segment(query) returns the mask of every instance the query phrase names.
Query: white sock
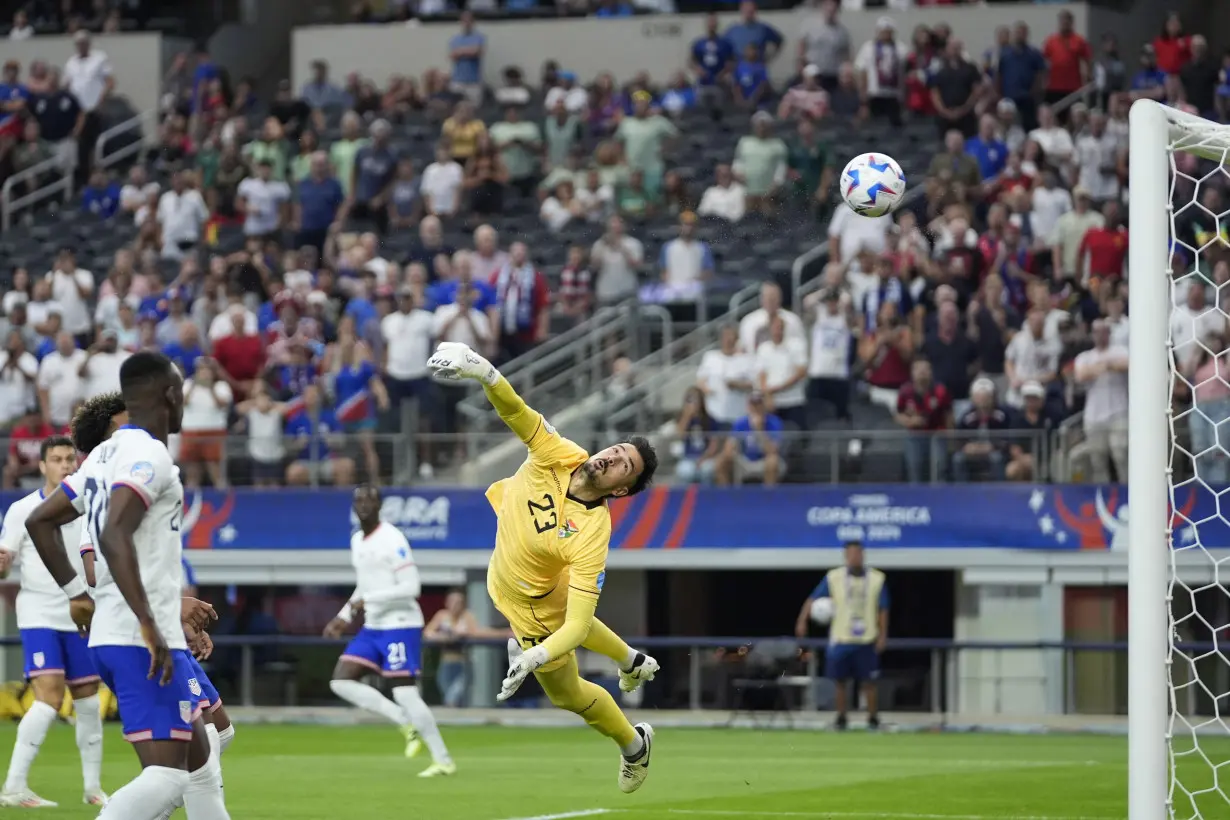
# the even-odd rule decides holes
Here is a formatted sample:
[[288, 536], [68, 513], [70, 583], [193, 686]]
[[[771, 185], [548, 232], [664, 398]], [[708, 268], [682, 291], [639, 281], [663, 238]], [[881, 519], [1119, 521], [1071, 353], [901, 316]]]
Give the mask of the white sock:
[[188, 784], [184, 794], [184, 807], [189, 820], [229, 820], [230, 816], [226, 809], [223, 794], [220, 765], [211, 750], [211, 757], [209, 762], [189, 775]]
[[206, 766], [215, 770], [215, 775], [221, 784], [222, 778], [220, 759], [221, 751], [220, 733], [212, 723], [205, 723], [204, 726], [210, 750], [210, 755], [208, 760]]
[[111, 796], [99, 815], [97, 820], [157, 820], [163, 813], [166, 806], [184, 794], [189, 782], [189, 774], [182, 770], [156, 766], [151, 766], [144, 769], [137, 777]]
[[620, 666], [620, 669], [626, 673], [631, 672], [635, 667], [638, 657], [641, 653], [630, 647], [627, 655], [624, 661]]
[[433, 714], [421, 696], [416, 685], [394, 687], [393, 697], [404, 713], [406, 721], [412, 725], [426, 744], [435, 762], [446, 764], [452, 761]]
[[74, 700], [74, 705], [76, 716], [76, 740], [81, 759], [84, 785], [84, 790], [88, 793], [101, 792], [100, 774], [103, 755], [103, 732], [99, 698], [96, 694], [91, 696]]
[[635, 759], [641, 754], [645, 747], [645, 741], [639, 730], [636, 730], [634, 740], [626, 745], [621, 746], [621, 752], [626, 758]]
[[407, 722], [403, 710], [373, 687], [359, 681], [347, 680], [331, 680], [330, 689], [340, 698], [347, 701], [357, 707], [384, 717], [393, 724], [400, 726]]
[[226, 726], [228, 728], [218, 731], [220, 746], [221, 753], [225, 753], [235, 736], [235, 729], [233, 724]]
[[21, 720], [18, 727], [12, 756], [4, 788], [5, 792], [15, 792], [24, 791], [27, 787], [27, 778], [31, 767], [40, 750], [42, 744], [58, 715], [57, 710], [45, 703], [35, 700]]

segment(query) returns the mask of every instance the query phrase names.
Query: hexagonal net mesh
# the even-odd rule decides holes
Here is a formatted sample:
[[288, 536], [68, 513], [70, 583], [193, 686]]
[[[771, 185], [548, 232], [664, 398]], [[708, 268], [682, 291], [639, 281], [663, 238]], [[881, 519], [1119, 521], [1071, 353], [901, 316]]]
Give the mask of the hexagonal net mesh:
[[1168, 329], [1170, 376], [1169, 541], [1169, 645], [1166, 665], [1169, 687], [1170, 818], [1230, 818], [1230, 598], [1222, 573], [1230, 572], [1230, 388], [1230, 126], [1167, 114], [1172, 127], [1168, 149], [1170, 168], [1169, 250], [1171, 303]]

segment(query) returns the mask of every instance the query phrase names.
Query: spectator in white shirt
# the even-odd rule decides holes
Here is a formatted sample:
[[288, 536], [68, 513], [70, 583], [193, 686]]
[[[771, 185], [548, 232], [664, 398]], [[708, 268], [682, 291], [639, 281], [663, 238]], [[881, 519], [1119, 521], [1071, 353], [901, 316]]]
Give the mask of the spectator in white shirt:
[[139, 163], [130, 168], [128, 182], [121, 188], [120, 197], [120, 211], [133, 215], [148, 203], [151, 197], [160, 195], [160, 184], [148, 180], [145, 167]]
[[443, 219], [447, 219], [456, 215], [461, 205], [461, 194], [464, 178], [464, 172], [461, 166], [451, 158], [447, 145], [441, 145], [436, 148], [436, 161], [430, 164], [424, 169], [420, 182], [420, 191], [427, 212]]
[[1038, 144], [1050, 165], [1054, 167], [1061, 167], [1071, 159], [1075, 149], [1071, 134], [1058, 123], [1050, 106], [1041, 105], [1037, 112], [1039, 127], [1030, 132], [1029, 138]]
[[634, 237], [626, 235], [623, 220], [618, 216], [611, 216], [608, 221], [606, 233], [592, 246], [590, 254], [591, 266], [595, 275], [595, 297], [601, 303], [611, 304], [636, 294], [639, 286], [638, 271], [644, 263], [644, 249], [642, 243]]
[[212, 359], [204, 358], [197, 361], [193, 377], [183, 382], [184, 399], [180, 453], [178, 461], [184, 471], [184, 487], [195, 490], [201, 486], [201, 472], [203, 467], [214, 489], [224, 489], [227, 483], [224, 467], [224, 445], [233, 395], [231, 388], [221, 373], [221, 367]]
[[118, 337], [114, 330], [103, 330], [95, 344], [88, 349], [86, 358], [82, 361], [78, 374], [83, 380], [82, 396], [89, 397], [104, 393], [120, 390], [119, 372], [122, 364], [130, 354], [118, 349]]
[[1004, 367], [1009, 387], [1005, 402], [1018, 409], [1023, 406], [1023, 398], [1020, 391], [1024, 384], [1031, 381], [1037, 381], [1045, 387], [1057, 377], [1061, 346], [1060, 340], [1047, 337], [1046, 330], [1047, 311], [1042, 308], [1034, 308], [1028, 314], [1025, 326], [1013, 336], [1005, 351]]
[[1207, 302], [1206, 289], [1197, 278], [1187, 289], [1185, 304], [1177, 306], [1172, 310], [1170, 320], [1170, 332], [1175, 356], [1184, 372], [1189, 372], [1195, 368], [1206, 345], [1212, 337], [1227, 338], [1230, 334], [1230, 325], [1225, 314], [1217, 309], [1211, 309]]
[[53, 321], [62, 324], [63, 307], [52, 298], [52, 286], [50, 278], [45, 277], [33, 284], [30, 300], [26, 303], [27, 319], [28, 325], [38, 334], [44, 336], [50, 336], [60, 328], [59, 324], [53, 325], [52, 316], [59, 317]]
[[271, 159], [263, 158], [257, 163], [257, 175], [243, 180], [237, 188], [236, 209], [245, 215], [243, 231], [246, 236], [259, 238], [276, 237], [286, 223], [291, 195], [291, 191], [287, 183], [272, 178], [273, 166]]
[[679, 236], [663, 244], [660, 251], [659, 264], [663, 282], [671, 292], [672, 296], [679, 298], [693, 298], [699, 295], [705, 281], [713, 276], [715, 266], [713, 256], [709, 245], [695, 237], [697, 216], [689, 211], [685, 211], [679, 217]]
[[77, 178], [82, 182], [87, 179], [93, 159], [94, 148], [102, 129], [102, 119], [98, 109], [101, 103], [113, 92], [115, 84], [111, 64], [106, 54], [91, 47], [90, 35], [86, 30], [79, 30], [74, 37], [76, 53], [67, 60], [62, 77], [64, 85], [76, 99], [84, 114], [84, 118], [78, 139], [78, 155]]
[[[381, 319], [380, 332], [384, 343], [382, 372], [395, 422], [400, 422], [404, 404], [414, 401], [417, 405], [419, 431], [430, 433], [440, 429], [439, 388], [429, 377], [426, 364], [434, 346], [434, 315], [416, 303], [415, 291], [407, 286], [398, 291], [397, 310]], [[419, 444], [420, 477], [428, 479], [433, 475], [432, 448], [429, 439], [423, 438]]]
[[[781, 315], [785, 325], [785, 333], [788, 338], [794, 338], [806, 343], [806, 334], [801, 319], [791, 311], [782, 308], [782, 290], [776, 283], [766, 282], [761, 285], [759, 298], [761, 306], [743, 318], [739, 326], [739, 341], [743, 350], [750, 352], [758, 350], [760, 344], [770, 337], [769, 326], [772, 319]], [[747, 405], [744, 401], [741, 410]]]
[[172, 177], [172, 189], [163, 193], [159, 201], [156, 217], [161, 228], [163, 244], [161, 254], [164, 259], [180, 260], [200, 242], [202, 227], [209, 217], [209, 212], [200, 193], [191, 186], [192, 178], [189, 171], [179, 171]]
[[885, 253], [888, 249], [888, 233], [893, 225], [892, 216], [867, 217], [856, 213], [849, 207], [838, 207], [829, 225], [828, 234], [830, 259], [837, 262], [847, 262], [854, 259], [862, 249], [877, 255]]
[[1088, 130], [1078, 137], [1075, 144], [1074, 160], [1078, 170], [1077, 184], [1089, 190], [1093, 199], [1100, 202], [1118, 198], [1120, 191], [1120, 182], [1118, 174], [1121, 153], [1117, 139], [1106, 130], [1107, 118], [1103, 112], [1095, 110], [1090, 115]]
[[1059, 185], [1058, 176], [1054, 170], [1048, 168], [1042, 174], [1039, 184], [1033, 189], [1031, 219], [1034, 235], [1038, 241], [1048, 246], [1053, 244], [1055, 230], [1060, 218], [1073, 208], [1072, 196], [1067, 189]]
[[34, 28], [30, 25], [27, 12], [23, 9], [19, 8], [14, 15], [9, 35], [8, 36], [11, 41], [22, 41], [32, 38], [35, 34]]
[[579, 114], [585, 110], [588, 104], [589, 96], [585, 88], [578, 84], [574, 73], [565, 71], [559, 74], [560, 84], [550, 89], [547, 93], [544, 100], [544, 109], [551, 112], [561, 100], [566, 111], [571, 114]]
[[92, 323], [89, 303], [94, 293], [95, 286], [93, 274], [89, 271], [77, 267], [75, 250], [64, 246], [57, 255], [54, 267], [45, 277], [51, 284], [51, 299], [59, 304], [62, 327], [74, 336], [78, 345], [85, 347], [91, 340]]
[[86, 357], [85, 352], [77, 347], [72, 334], [63, 330], [57, 337], [55, 351], [45, 356], [39, 366], [37, 385], [39, 404], [44, 421], [58, 429], [66, 428], [71, 421], [76, 404], [82, 398], [82, 382], [79, 374]]
[[814, 419], [822, 418], [824, 405], [831, 405], [838, 420], [849, 421], [850, 369], [853, 342], [852, 321], [849, 310], [842, 304], [841, 292], [836, 287], [828, 287], [816, 292], [814, 299], [807, 300], [807, 306], [816, 312], [811, 333], [811, 346], [808, 368], [808, 395], [809, 415]]
[[39, 366], [37, 359], [27, 351], [20, 330], [12, 328], [5, 339], [5, 349], [0, 352], [0, 426], [8, 427], [36, 407], [36, 383]]
[[[463, 280], [458, 283], [453, 302], [439, 307], [434, 311], [432, 334], [436, 342], [457, 342], [465, 344], [476, 350], [490, 349], [495, 342], [489, 318], [485, 313], [474, 306], [478, 291], [470, 281]], [[441, 397], [441, 414], [442, 433], [456, 433], [459, 428], [456, 409], [457, 405], [469, 392], [469, 385], [439, 383], [436, 387]]]
[[784, 321], [780, 313], [769, 322], [769, 339], [760, 344], [756, 352], [757, 390], [765, 396], [767, 405], [772, 413], [801, 430], [807, 428], [806, 407], [806, 386], [808, 362], [807, 346], [802, 339], [786, 336]]
[[720, 164], [715, 167], [715, 183], [704, 191], [697, 210], [700, 216], [714, 216], [736, 224], [746, 213], [746, 192], [743, 186], [735, 180], [730, 165]]
[[1112, 479], [1110, 468], [1113, 461], [1116, 479], [1121, 483], [1127, 481], [1128, 459], [1128, 376], [1129, 356], [1127, 348], [1110, 346], [1111, 328], [1105, 320], [1097, 319], [1091, 327], [1095, 347], [1076, 356], [1074, 367], [1076, 381], [1087, 388], [1083, 422], [1086, 439], [1081, 448], [1091, 463], [1091, 480], [1096, 483], [1110, 483]]
[[705, 395], [705, 404], [710, 416], [724, 428], [728, 430], [734, 422], [746, 414], [747, 399], [754, 387], [755, 371], [755, 359], [740, 349], [738, 328], [734, 325], [724, 325], [721, 331], [719, 348], [704, 353], [697, 371], [697, 385]]

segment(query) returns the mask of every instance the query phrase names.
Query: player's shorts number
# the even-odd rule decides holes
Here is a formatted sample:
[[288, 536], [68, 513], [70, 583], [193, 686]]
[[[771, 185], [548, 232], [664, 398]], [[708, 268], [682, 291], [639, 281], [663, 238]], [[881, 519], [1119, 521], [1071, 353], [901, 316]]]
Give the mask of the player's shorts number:
[[556, 529], [558, 522], [554, 499], [548, 494], [544, 494], [542, 505], [531, 501], [527, 501], [531, 520], [538, 534], [542, 534]]
[[395, 669], [405, 665], [407, 658], [407, 651], [403, 642], [388, 643], [386, 651], [389, 667]]

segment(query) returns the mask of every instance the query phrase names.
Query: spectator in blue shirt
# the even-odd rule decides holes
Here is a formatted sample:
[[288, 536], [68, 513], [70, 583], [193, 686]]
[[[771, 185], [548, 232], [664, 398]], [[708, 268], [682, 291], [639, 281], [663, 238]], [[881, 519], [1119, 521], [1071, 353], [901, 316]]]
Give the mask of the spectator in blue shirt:
[[781, 419], [770, 411], [764, 395], [753, 391], [748, 400], [748, 414], [733, 423], [730, 434], [718, 459], [716, 475], [719, 484], [741, 483], [749, 479], [760, 479], [765, 486], [772, 486], [780, 481], [784, 473], [785, 464], [781, 454], [784, 427]]
[[627, 17], [633, 16], [634, 10], [631, 5], [623, 0], [599, 0], [599, 3], [594, 12], [594, 17], [604, 18]]
[[370, 219], [375, 225], [379, 234], [387, 233], [389, 219], [388, 196], [396, 172], [398, 157], [390, 145], [391, 125], [385, 119], [376, 119], [369, 128], [370, 142], [360, 148], [355, 157], [353, 174], [351, 216]]
[[758, 108], [768, 101], [772, 91], [766, 66], [757, 47], [749, 44], [744, 48], [743, 57], [734, 69], [734, 94], [736, 103], [747, 108]]
[[693, 385], [685, 392], [682, 409], [676, 421], [676, 433], [679, 442], [672, 447], [678, 458], [676, 465], [676, 479], [685, 484], [712, 484], [716, 473], [718, 449], [722, 439], [718, 434], [718, 426], [706, 410], [703, 391]]
[[202, 47], [197, 49], [195, 57], [196, 66], [193, 73], [192, 88], [192, 98], [191, 109], [193, 113], [199, 113], [211, 81], [221, 76], [219, 67], [213, 62], [206, 48]]
[[1019, 22], [1013, 29], [1011, 42], [1001, 48], [998, 57], [996, 77], [1001, 96], [1012, 100], [1016, 105], [1024, 127], [1027, 132], [1037, 127], [1037, 101], [1041, 88], [1041, 82], [1047, 71], [1047, 63], [1039, 50], [1028, 42], [1028, 27]]
[[1158, 66], [1154, 49], [1152, 45], [1147, 44], [1142, 47], [1140, 60], [1141, 68], [1132, 76], [1130, 91], [1133, 100], [1142, 99], [1162, 100], [1165, 96], [1165, 87], [1166, 75]]
[[178, 329], [178, 339], [164, 346], [162, 352], [173, 362], [178, 365], [185, 379], [193, 377], [199, 359], [207, 355], [200, 343], [198, 328], [194, 322], [187, 320], [180, 323]]
[[481, 100], [482, 90], [482, 63], [486, 40], [485, 36], [475, 31], [473, 14], [468, 11], [462, 13], [460, 20], [461, 32], [450, 39], [449, 44], [450, 57], [453, 63], [451, 78], [451, 91], [465, 95], [477, 105]]
[[968, 139], [965, 144], [965, 151], [976, 160], [983, 180], [988, 181], [998, 176], [1006, 166], [1009, 152], [1007, 146], [997, 138], [998, 121], [993, 114], [984, 114], [979, 121], [979, 130], [977, 135]]
[[730, 26], [725, 33], [725, 37], [734, 50], [734, 54], [744, 54], [747, 46], [754, 46], [765, 64], [772, 61], [780, 51], [783, 41], [781, 33], [774, 27], [757, 19], [757, 6], [753, 0], [744, 0], [740, 4], [741, 22]]
[[350, 107], [353, 103], [351, 96], [345, 90], [329, 81], [329, 69], [327, 61], [322, 60], [316, 60], [311, 63], [312, 79], [303, 86], [300, 96], [315, 112], [328, 107]]
[[100, 169], [95, 171], [91, 174], [89, 184], [82, 193], [82, 209], [102, 219], [107, 219], [115, 215], [119, 206], [121, 189], [118, 183], [108, 179], [106, 172]]
[[334, 451], [341, 442], [336, 439], [342, 428], [331, 410], [323, 406], [319, 387], [313, 383], [305, 387], [301, 402], [288, 417], [286, 424], [286, 434], [294, 439], [299, 451], [294, 460], [287, 468], [286, 481], [288, 485], [304, 486], [331, 482], [337, 486], [348, 486], [354, 483], [355, 465], [353, 460]]
[[19, 131], [19, 117], [26, 108], [30, 95], [26, 87], [19, 82], [20, 64], [15, 61], [11, 60], [4, 64], [2, 81], [0, 81], [0, 134], [10, 134], [17, 137]]
[[728, 77], [736, 61], [736, 53], [729, 40], [720, 34], [718, 17], [716, 13], [709, 13], [706, 22], [706, 34], [692, 43], [690, 53], [690, 66], [703, 97], [728, 82]]
[[324, 249], [331, 226], [341, 223], [343, 216], [340, 212], [345, 201], [345, 194], [340, 184], [332, 175], [327, 155], [322, 150], [312, 154], [309, 175], [298, 183], [293, 211], [293, 223], [296, 229], [294, 242], [297, 249], [307, 246], [316, 248], [318, 254]]

